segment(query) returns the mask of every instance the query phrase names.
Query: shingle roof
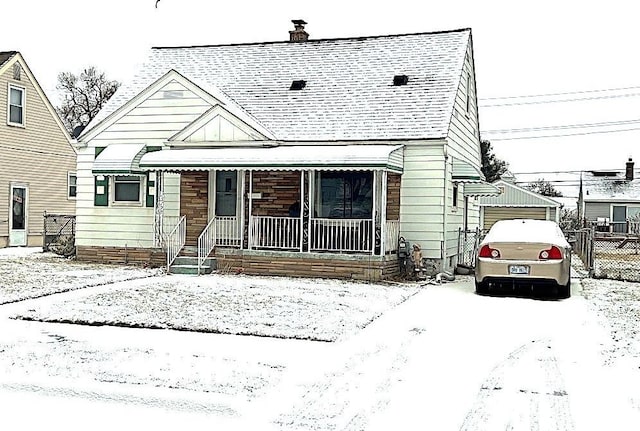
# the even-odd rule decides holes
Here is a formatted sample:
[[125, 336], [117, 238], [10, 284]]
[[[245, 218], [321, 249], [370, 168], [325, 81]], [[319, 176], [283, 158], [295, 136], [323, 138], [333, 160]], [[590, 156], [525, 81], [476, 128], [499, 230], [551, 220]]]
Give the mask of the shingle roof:
[[16, 54], [17, 54], [17, 51], [3, 51], [5, 52], [0, 52], [0, 66], [1, 66]]
[[609, 176], [602, 176], [595, 174], [591, 171], [583, 173], [582, 177], [583, 191], [583, 200], [588, 201], [640, 201], [640, 171], [636, 170], [634, 174], [635, 179], [631, 181], [625, 180], [625, 172], [612, 171]]
[[[353, 38], [317, 40], [299, 43], [279, 42], [191, 47], [153, 48], [148, 59], [130, 83], [123, 85], [96, 118], [87, 131], [172, 68], [194, 82], [207, 83], [201, 88], [216, 87], [234, 100], [281, 140], [310, 141], [400, 139], [427, 139], [444, 138], [447, 134], [471, 32], [470, 28], [444, 32]], [[393, 86], [393, 77], [399, 74], [408, 75], [408, 85]], [[293, 80], [306, 80], [306, 87], [300, 91], [289, 90]]]

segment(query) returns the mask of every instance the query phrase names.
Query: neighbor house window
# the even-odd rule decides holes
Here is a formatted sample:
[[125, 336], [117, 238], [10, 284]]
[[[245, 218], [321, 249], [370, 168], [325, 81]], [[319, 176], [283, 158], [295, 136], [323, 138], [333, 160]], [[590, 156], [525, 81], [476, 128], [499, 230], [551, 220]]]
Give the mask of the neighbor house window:
[[73, 199], [75, 199], [77, 195], [77, 176], [75, 172], [69, 172], [68, 175], [68, 198]]
[[114, 176], [114, 202], [132, 203], [137, 203], [141, 201], [141, 176]]
[[25, 89], [20, 87], [9, 84], [8, 91], [8, 124], [15, 125], [24, 126], [24, 116], [25, 94]]
[[326, 218], [348, 218], [367, 219], [372, 217], [373, 189], [373, 172], [321, 172], [319, 175], [320, 195], [318, 198], [319, 204], [318, 209], [319, 217]]

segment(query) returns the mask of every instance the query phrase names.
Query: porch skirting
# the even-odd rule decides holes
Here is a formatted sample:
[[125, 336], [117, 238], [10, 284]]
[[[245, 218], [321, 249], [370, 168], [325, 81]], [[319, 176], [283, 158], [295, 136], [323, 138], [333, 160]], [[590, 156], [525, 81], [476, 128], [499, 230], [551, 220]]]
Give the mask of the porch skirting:
[[89, 246], [79, 246], [76, 250], [76, 260], [81, 261], [116, 264], [141, 264], [153, 267], [161, 267], [166, 265], [166, 252], [160, 248], [111, 247]]
[[311, 277], [339, 279], [350, 279], [368, 281], [376, 281], [393, 278], [399, 275], [400, 270], [397, 255], [375, 256], [367, 255], [317, 253], [304, 253], [276, 251], [243, 250], [227, 248], [217, 248], [213, 255], [216, 259], [218, 271], [240, 272], [252, 275], [264, 275], [298, 277]]

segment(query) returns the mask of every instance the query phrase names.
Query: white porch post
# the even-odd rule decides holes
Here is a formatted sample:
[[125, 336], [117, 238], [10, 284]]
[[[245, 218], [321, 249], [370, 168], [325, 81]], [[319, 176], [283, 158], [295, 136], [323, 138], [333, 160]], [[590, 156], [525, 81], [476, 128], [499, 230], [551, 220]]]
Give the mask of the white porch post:
[[373, 199], [372, 206], [372, 230], [370, 233], [371, 245], [370, 243], [371, 250], [371, 254], [375, 256], [375, 242], [376, 226], [376, 222], [378, 210], [377, 206], [378, 202], [377, 196], [379, 187], [378, 186], [379, 176], [379, 172], [374, 170], [373, 173], [373, 191], [372, 195]]
[[300, 194], [299, 217], [299, 246], [300, 252], [303, 252], [303, 240], [304, 232], [303, 234], [304, 214], [304, 187], [305, 189], [304, 175], [305, 171], [301, 169], [300, 174]]
[[240, 240], [240, 249], [243, 249], [244, 237], [245, 212], [245, 193], [246, 189], [245, 178], [245, 171], [240, 169], [241, 187], [240, 217], [239, 216], [240, 222], [239, 228], [240, 230], [239, 234]]
[[249, 210], [248, 219], [249, 223], [248, 234], [248, 249], [252, 249], [252, 202], [253, 196], [252, 198], [253, 191], [252, 193], [253, 187], [252, 189], [253, 179], [253, 170], [249, 170]]
[[308, 214], [307, 235], [308, 251], [311, 251], [313, 231], [312, 219], [314, 212], [314, 206], [313, 193], [316, 185], [315, 180], [315, 170], [308, 170], [309, 187], [308, 188]]
[[386, 224], [387, 220], [387, 204], [388, 182], [388, 174], [386, 170], [382, 171], [381, 204], [380, 203], [381, 211], [381, 234], [380, 255], [384, 256], [386, 252], [386, 240], [387, 228]]

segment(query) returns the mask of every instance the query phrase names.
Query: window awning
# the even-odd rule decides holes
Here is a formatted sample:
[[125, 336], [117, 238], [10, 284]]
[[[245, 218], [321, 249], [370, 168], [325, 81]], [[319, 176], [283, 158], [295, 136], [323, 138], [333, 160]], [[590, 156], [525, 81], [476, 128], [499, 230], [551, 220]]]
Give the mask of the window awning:
[[399, 173], [403, 172], [403, 145], [310, 145], [308, 146], [250, 147], [236, 148], [201, 148], [171, 149], [147, 153], [142, 156], [139, 165], [142, 170], [149, 171], [155, 170], [176, 171], [220, 169], [279, 170], [319, 169], [324, 170], [383, 170]]
[[139, 174], [144, 172], [140, 170], [138, 164], [141, 158], [145, 154], [146, 149], [144, 144], [111, 144], [99, 153], [94, 162], [92, 170], [93, 174]]
[[464, 185], [464, 190], [463, 195], [472, 197], [479, 196], [496, 196], [500, 195], [500, 190], [495, 186], [489, 183], [483, 182], [478, 183], [469, 183]]
[[465, 161], [458, 159], [454, 158], [452, 164], [452, 181], [459, 183], [475, 183], [484, 182], [485, 178], [481, 171], [477, 168], [471, 164]]

